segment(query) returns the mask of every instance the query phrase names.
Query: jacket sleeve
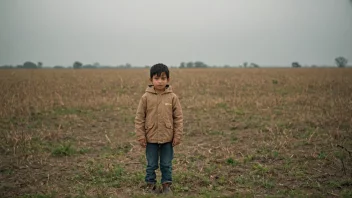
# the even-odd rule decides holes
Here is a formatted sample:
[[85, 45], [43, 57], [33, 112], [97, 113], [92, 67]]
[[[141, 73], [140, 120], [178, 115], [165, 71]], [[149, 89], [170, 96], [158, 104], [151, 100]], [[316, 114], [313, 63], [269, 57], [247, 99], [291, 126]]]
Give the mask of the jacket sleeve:
[[174, 131], [173, 129], [174, 134], [174, 138], [180, 140], [180, 142], [183, 134], [183, 114], [181, 105], [179, 100], [177, 96], [175, 96], [173, 102], [173, 125]]
[[136, 114], [135, 119], [135, 131], [137, 138], [138, 141], [146, 138], [145, 133], [146, 133], [145, 128], [146, 110], [146, 98], [144, 97], [142, 97], [139, 102], [139, 103]]

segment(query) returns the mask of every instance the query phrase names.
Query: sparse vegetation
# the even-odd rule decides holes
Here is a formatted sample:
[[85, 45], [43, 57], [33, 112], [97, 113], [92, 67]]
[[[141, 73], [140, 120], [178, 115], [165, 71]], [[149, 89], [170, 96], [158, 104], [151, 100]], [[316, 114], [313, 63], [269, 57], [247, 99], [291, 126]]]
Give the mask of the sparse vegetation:
[[[350, 197], [352, 182], [352, 128], [352, 70], [348, 68], [340, 69], [297, 68], [293, 69], [238, 69], [188, 68], [171, 70], [173, 90], [180, 98], [184, 113], [184, 140], [181, 145], [175, 148], [175, 158], [173, 163], [174, 177], [173, 191], [175, 197], [304, 197], [308, 196], [325, 197]], [[7, 69], [0, 72], [0, 162], [0, 197], [151, 197], [143, 191], [145, 167], [145, 151], [135, 142], [134, 117], [138, 101], [148, 83], [148, 69], [110, 70], [88, 70], [15, 70]], [[189, 67], [190, 64], [185, 62], [182, 67]]]

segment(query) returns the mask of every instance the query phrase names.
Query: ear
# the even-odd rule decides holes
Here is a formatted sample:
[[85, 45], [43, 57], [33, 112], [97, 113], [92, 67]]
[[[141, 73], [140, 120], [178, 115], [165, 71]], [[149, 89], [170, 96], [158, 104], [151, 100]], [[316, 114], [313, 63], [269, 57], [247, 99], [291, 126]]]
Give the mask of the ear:
[[167, 80], [167, 82], [168, 84], [170, 80], [170, 76]]
[[152, 82], [152, 78], [149, 78], [150, 82]]

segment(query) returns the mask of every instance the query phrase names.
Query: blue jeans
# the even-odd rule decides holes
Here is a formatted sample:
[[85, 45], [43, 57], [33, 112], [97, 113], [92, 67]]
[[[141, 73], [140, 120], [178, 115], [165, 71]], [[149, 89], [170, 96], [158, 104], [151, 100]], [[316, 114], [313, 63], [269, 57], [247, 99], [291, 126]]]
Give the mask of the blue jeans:
[[162, 144], [152, 143], [147, 143], [146, 150], [147, 166], [146, 171], [146, 175], [145, 180], [147, 183], [151, 183], [155, 184], [157, 182], [156, 179], [156, 175], [155, 171], [159, 168], [158, 164], [159, 158], [160, 156], [160, 168], [162, 177], [161, 179], [161, 183], [172, 183], [172, 169], [173, 151], [173, 147], [171, 142]]

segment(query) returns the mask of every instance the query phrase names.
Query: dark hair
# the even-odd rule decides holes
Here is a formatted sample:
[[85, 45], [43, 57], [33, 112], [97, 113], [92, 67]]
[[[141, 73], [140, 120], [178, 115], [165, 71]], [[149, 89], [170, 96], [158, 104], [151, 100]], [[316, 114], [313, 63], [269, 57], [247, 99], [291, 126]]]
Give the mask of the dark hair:
[[160, 63], [153, 65], [150, 69], [150, 78], [151, 78], [156, 74], [159, 78], [161, 74], [163, 72], [165, 72], [165, 73], [168, 79], [169, 77], [169, 70], [167, 66], [161, 63]]

